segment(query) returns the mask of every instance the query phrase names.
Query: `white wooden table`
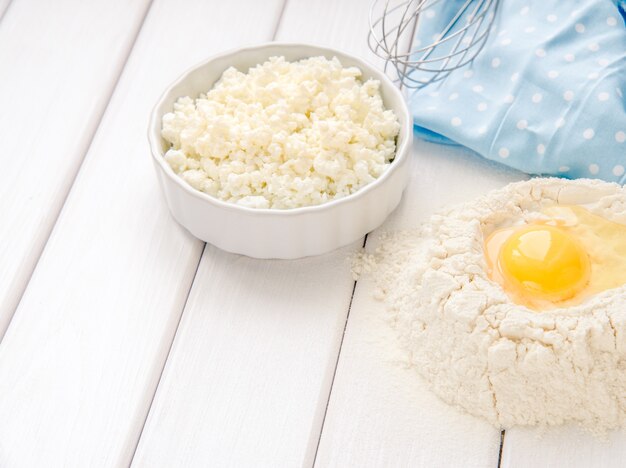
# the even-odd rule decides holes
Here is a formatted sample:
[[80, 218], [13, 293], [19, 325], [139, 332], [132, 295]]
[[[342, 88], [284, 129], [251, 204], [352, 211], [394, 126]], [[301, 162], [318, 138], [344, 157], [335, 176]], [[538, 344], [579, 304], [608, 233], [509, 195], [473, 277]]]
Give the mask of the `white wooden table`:
[[[324, 256], [294, 261], [260, 261], [228, 254], [194, 239], [170, 218], [153, 175], [145, 134], [150, 108], [164, 87], [185, 68], [217, 52], [244, 45], [275, 40], [319, 43], [373, 59], [365, 44], [369, 0], [56, 0], [0, 0], [0, 126], [3, 141], [0, 177], [0, 369], [0, 467], [189, 467], [193, 466], [272, 467], [327, 466], [348, 467], [459, 467], [626, 466], [626, 432], [611, 433], [605, 442], [569, 427], [545, 431], [513, 429], [504, 434], [478, 419], [456, 412], [428, 392], [412, 370], [403, 368], [394, 357], [393, 336], [382, 318], [381, 305], [370, 297], [367, 278], [354, 284], [346, 260], [364, 241]], [[415, 142], [415, 171], [401, 206], [381, 229], [414, 226], [443, 204], [462, 201], [526, 176], [487, 163], [460, 149]], [[367, 249], [376, 245], [375, 234], [368, 236]]]

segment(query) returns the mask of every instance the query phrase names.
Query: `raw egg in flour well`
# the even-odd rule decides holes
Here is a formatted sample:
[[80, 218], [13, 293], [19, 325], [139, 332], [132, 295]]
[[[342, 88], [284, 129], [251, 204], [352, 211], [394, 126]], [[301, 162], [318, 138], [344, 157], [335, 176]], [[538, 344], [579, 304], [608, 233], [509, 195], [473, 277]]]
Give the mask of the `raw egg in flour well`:
[[485, 242], [485, 253], [491, 279], [499, 283], [516, 303], [538, 310], [575, 305], [582, 302], [591, 295], [626, 284], [626, 226], [606, 219], [592, 213], [580, 206], [552, 206], [541, 211], [547, 218], [527, 224], [499, 229], [490, 234]]

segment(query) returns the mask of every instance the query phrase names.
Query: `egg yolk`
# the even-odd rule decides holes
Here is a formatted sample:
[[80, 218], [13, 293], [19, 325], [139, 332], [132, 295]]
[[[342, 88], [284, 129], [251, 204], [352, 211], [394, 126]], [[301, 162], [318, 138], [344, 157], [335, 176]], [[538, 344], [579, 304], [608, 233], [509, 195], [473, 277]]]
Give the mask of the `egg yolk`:
[[511, 234], [501, 247], [498, 259], [500, 269], [505, 281], [512, 285], [522, 293], [550, 301], [560, 301], [571, 298], [581, 290], [588, 283], [591, 269], [587, 253], [581, 244], [575, 237], [558, 227], [547, 225], [531, 225], [517, 230]]
[[535, 310], [545, 310], [557, 307], [567, 307], [579, 304], [591, 296], [606, 290], [626, 285], [626, 225], [599, 216], [580, 206], [569, 206], [555, 205], [541, 210], [542, 218], [522, 226], [505, 226], [492, 231], [485, 240], [484, 249], [489, 277], [501, 286], [514, 303], [526, 306]]

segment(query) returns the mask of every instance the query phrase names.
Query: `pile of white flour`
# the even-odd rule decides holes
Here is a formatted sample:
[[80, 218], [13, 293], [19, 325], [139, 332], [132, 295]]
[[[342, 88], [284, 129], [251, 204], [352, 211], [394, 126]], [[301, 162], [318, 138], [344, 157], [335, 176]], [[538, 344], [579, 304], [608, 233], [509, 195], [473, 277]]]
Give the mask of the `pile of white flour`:
[[408, 361], [442, 400], [504, 428], [516, 425], [554, 425], [573, 422], [599, 432], [626, 424], [626, 286], [605, 291], [576, 306], [539, 312], [514, 304], [500, 286], [488, 278], [483, 250], [483, 238], [497, 228], [538, 219], [542, 208], [556, 204], [582, 205], [592, 212], [618, 222], [626, 223], [626, 189], [614, 184], [588, 180], [535, 179], [510, 185], [471, 202], [446, 209], [431, 217], [430, 221], [419, 229], [387, 235], [374, 254], [364, 256], [356, 267], [364, 272], [371, 271], [378, 287], [376, 295], [385, 301]]

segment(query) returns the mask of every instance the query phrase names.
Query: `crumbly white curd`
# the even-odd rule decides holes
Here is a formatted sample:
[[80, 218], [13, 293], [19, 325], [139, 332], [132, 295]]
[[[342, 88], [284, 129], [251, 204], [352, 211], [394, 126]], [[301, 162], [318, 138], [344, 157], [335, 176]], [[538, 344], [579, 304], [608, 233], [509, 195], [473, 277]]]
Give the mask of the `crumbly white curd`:
[[230, 67], [208, 92], [196, 98], [182, 97], [175, 103], [173, 111], [162, 117], [162, 136], [171, 146], [164, 157], [174, 171], [192, 187], [224, 201], [254, 208], [287, 209], [320, 204], [352, 194], [381, 176], [388, 168], [394, 157], [400, 125], [394, 111], [385, 109], [377, 80], [361, 80], [361, 70], [355, 67], [343, 67], [338, 58], [313, 57], [290, 63], [283, 57], [272, 57], [266, 62], [252, 68], [246, 73]]

